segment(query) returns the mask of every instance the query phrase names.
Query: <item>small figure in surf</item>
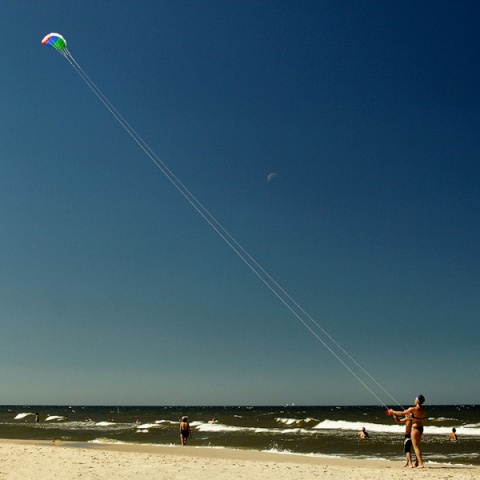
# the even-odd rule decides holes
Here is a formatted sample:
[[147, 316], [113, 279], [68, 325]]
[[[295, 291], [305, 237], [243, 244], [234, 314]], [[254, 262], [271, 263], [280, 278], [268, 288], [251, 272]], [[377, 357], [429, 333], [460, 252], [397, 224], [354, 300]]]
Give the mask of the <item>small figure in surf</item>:
[[400, 420], [396, 415], [393, 415], [395, 422], [400, 424], [405, 422], [404, 452], [406, 455], [406, 462], [404, 467], [409, 467], [413, 468], [411, 453], [412, 444], [411, 435], [412, 424], [413, 422], [411, 416], [407, 415]]
[[411, 438], [416, 458], [415, 467], [424, 468], [424, 466], [420, 449], [420, 444], [422, 437], [424, 428], [423, 425], [426, 415], [426, 411], [423, 405], [425, 398], [423, 395], [419, 394], [415, 399], [415, 406], [409, 408], [403, 411], [396, 411], [392, 409], [388, 410], [389, 415], [394, 415], [404, 417], [410, 415], [412, 419], [412, 423]]
[[36, 413], [35, 414], [35, 423], [36, 423], [40, 422], [40, 417], [38, 412]]
[[360, 437], [360, 439], [365, 439], [369, 437], [369, 435], [364, 426], [362, 429], [362, 430], [356, 433], [357, 434], [355, 435]]
[[456, 442], [458, 438], [456, 433], [456, 429], [454, 428], [452, 428], [452, 431], [449, 436], [449, 440], [452, 441]]
[[181, 419], [180, 424], [180, 436], [181, 444], [182, 446], [186, 445], [187, 440], [191, 437], [191, 431], [187, 416], [183, 416]]

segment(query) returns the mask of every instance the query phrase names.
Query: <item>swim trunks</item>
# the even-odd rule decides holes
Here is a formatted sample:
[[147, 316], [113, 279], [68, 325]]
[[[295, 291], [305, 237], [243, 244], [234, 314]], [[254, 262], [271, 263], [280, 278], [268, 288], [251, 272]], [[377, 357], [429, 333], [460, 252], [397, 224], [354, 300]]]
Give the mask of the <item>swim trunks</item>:
[[405, 435], [404, 446], [404, 453], [410, 453], [412, 445], [411, 437], [408, 433], [408, 435]]

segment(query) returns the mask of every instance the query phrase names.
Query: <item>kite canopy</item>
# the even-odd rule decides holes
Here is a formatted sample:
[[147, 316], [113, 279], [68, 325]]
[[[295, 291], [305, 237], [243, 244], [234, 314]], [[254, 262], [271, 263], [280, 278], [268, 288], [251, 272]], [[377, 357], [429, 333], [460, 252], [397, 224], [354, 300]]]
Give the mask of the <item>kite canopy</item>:
[[67, 43], [63, 36], [57, 33], [51, 33], [47, 35], [46, 35], [42, 41], [42, 44], [51, 46], [56, 49], [60, 51], [62, 51], [66, 49]]

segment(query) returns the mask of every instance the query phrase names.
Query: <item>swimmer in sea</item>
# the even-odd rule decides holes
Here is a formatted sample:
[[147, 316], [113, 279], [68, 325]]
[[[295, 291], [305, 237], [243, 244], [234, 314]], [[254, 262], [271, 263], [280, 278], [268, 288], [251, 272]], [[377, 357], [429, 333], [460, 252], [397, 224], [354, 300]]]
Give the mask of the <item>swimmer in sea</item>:
[[190, 426], [188, 421], [188, 417], [184, 416], [181, 420], [180, 425], [180, 436], [181, 444], [183, 447], [186, 443], [188, 438], [190, 438], [191, 434]]
[[409, 408], [403, 411], [395, 411], [392, 409], [388, 410], [389, 414], [403, 417], [410, 415], [412, 419], [412, 425], [411, 438], [416, 458], [415, 467], [424, 468], [424, 466], [420, 449], [420, 444], [423, 433], [423, 422], [426, 416], [426, 411], [423, 405], [425, 399], [423, 395], [419, 394], [415, 399], [415, 406]]
[[362, 439], [365, 439], [369, 437], [369, 435], [364, 426], [361, 431], [356, 433], [356, 436], [358, 436]]

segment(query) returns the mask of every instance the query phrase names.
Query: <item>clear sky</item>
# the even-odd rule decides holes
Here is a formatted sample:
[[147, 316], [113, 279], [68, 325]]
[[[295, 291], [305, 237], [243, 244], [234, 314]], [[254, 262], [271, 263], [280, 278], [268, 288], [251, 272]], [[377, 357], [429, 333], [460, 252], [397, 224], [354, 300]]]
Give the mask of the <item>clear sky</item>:
[[396, 399], [408, 405], [420, 391], [430, 403], [478, 403], [480, 280], [480, 29], [480, 3], [464, 1], [142, 1], [1, 1], [0, 95], [0, 404], [228, 405], [273, 404], [378, 404], [378, 400], [293, 316], [183, 198], [124, 131], [65, 60], [40, 40], [50, 31], [63, 34], [75, 59], [114, 105], [175, 174], [246, 249], [305, 310]]

